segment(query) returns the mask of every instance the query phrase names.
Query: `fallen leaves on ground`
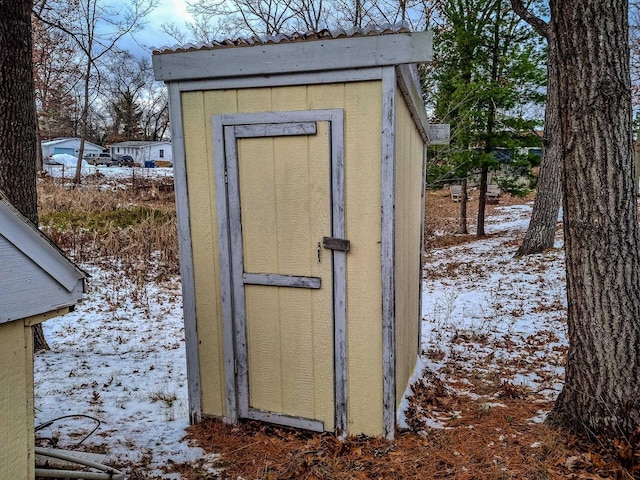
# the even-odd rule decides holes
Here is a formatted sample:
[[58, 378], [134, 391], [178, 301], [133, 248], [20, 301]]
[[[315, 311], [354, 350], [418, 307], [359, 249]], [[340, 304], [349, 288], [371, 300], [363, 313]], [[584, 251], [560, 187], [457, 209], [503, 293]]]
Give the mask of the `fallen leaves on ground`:
[[[188, 440], [206, 452], [220, 455], [213, 466], [219, 471], [217, 478], [186, 464], [170, 466], [169, 471], [179, 472], [184, 479], [209, 478], [255, 480], [277, 480], [442, 479], [473, 480], [640, 479], [640, 434], [626, 439], [600, 439], [594, 442], [548, 426], [542, 422], [551, 407], [562, 377], [566, 346], [559, 338], [558, 325], [563, 325], [566, 309], [561, 298], [546, 286], [551, 280], [545, 277], [550, 265], [559, 263], [558, 252], [521, 260], [516, 266], [511, 261], [512, 253], [489, 264], [469, 255], [476, 237], [455, 235], [457, 203], [453, 205], [446, 191], [427, 193], [427, 265], [424, 276], [434, 281], [443, 279], [450, 283], [469, 278], [481, 285], [500, 271], [506, 279], [512, 269], [527, 272], [516, 282], [489, 284], [489, 303], [481, 314], [487, 318], [486, 325], [474, 328], [462, 327], [454, 316], [456, 293], [443, 297], [438, 312], [431, 312], [431, 343], [424, 344], [423, 358], [429, 366], [412, 386], [404, 413], [407, 429], [397, 431], [393, 442], [379, 437], [352, 436], [342, 441], [327, 433], [312, 433], [255, 422], [243, 422], [235, 426], [208, 419], [188, 429]], [[516, 249], [522, 237], [493, 234], [484, 239], [509, 252]], [[535, 315], [544, 314], [549, 317], [532, 332], [517, 329], [516, 320], [527, 323]], [[523, 201], [505, 197], [499, 206], [488, 206], [489, 213], [502, 206]], [[506, 319], [511, 327], [500, 331], [495, 324]], [[447, 247], [457, 251], [454, 259], [447, 255]], [[474, 313], [466, 310], [465, 319]], [[524, 286], [534, 288], [533, 295]], [[458, 288], [469, 288], [466, 282]]]

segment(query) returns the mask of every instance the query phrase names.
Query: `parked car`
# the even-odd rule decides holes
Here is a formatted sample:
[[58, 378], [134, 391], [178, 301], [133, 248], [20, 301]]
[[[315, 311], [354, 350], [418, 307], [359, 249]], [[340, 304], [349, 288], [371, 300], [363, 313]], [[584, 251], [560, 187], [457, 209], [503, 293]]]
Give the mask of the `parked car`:
[[110, 166], [113, 164], [113, 159], [109, 153], [99, 153], [91, 152], [83, 156], [84, 160], [85, 160], [90, 164], [95, 166], [99, 165], [103, 165]]
[[134, 165], [134, 158], [128, 155], [118, 155], [114, 157], [112, 161], [112, 165], [119, 166], [133, 167]]
[[48, 156], [43, 159], [43, 163], [46, 165], [62, 165], [63, 163], [57, 160], [55, 160], [51, 155], [49, 156]]

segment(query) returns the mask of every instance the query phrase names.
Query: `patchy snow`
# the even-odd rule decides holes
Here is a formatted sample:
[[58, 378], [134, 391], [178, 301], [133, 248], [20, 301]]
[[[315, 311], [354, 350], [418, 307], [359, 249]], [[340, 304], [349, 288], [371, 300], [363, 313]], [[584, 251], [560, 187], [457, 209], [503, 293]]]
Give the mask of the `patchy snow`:
[[[68, 168], [73, 166], [74, 170], [77, 166], [77, 157], [67, 154], [55, 154], [51, 156], [51, 164], [45, 165], [45, 167], [53, 167], [57, 166], [59, 167], [63, 166]], [[82, 170], [90, 166], [90, 164], [86, 160], [82, 160]]]
[[[37, 354], [35, 360], [36, 426], [65, 415], [82, 414], [97, 418], [102, 423], [97, 431], [84, 440], [82, 447], [108, 451], [108, 459], [115, 467], [138, 468], [134, 464], [151, 466], [146, 478], [180, 478], [173, 474], [164, 474], [156, 468], [168, 463], [190, 461], [206, 467], [213, 459], [182, 441], [188, 421], [187, 383], [180, 283], [178, 277], [161, 284], [135, 282], [114, 271], [81, 264], [91, 275], [89, 290], [75, 312], [45, 322], [43, 326], [52, 351]], [[422, 355], [415, 376], [426, 370], [446, 381], [451, 360], [464, 371], [465, 366], [499, 372], [501, 380], [553, 397], [558, 394], [563, 374], [562, 349], [566, 344], [565, 323], [566, 309], [562, 250], [553, 250], [543, 255], [514, 259], [513, 255], [518, 243], [514, 240], [527, 226], [531, 205], [500, 208], [498, 214], [488, 219], [487, 230], [492, 236], [466, 244], [430, 250], [426, 257], [423, 287]], [[37, 432], [37, 437], [57, 437], [61, 448], [71, 448], [96, 426], [90, 418], [64, 418]], [[432, 427], [443, 427], [439, 417], [426, 419]], [[99, 169], [107, 173], [125, 169], [112, 167]], [[406, 398], [398, 418], [402, 425]], [[544, 419], [544, 411], [535, 420]]]
[[[180, 284], [177, 278], [160, 285], [152, 283], [139, 284], [115, 272], [88, 265], [81, 265], [91, 275], [89, 291], [76, 311], [44, 323], [44, 328], [51, 350], [37, 354], [35, 362], [36, 394], [36, 426], [62, 416], [80, 414], [97, 418], [101, 423], [100, 428], [83, 443], [105, 450], [114, 466], [127, 462], [139, 463], [146, 456], [145, 463], [157, 466], [169, 461], [180, 462], [202, 458], [202, 451], [181, 441], [188, 421], [187, 384]], [[83, 417], [63, 419], [36, 433], [38, 437], [58, 438], [60, 447], [72, 447], [95, 426], [95, 421]]]
[[[532, 206], [528, 204], [497, 208], [497, 214], [487, 219], [486, 230], [490, 237], [463, 244], [429, 250], [425, 258], [422, 305], [422, 357], [423, 373], [456, 384], [456, 394], [477, 397], [471, 390], [471, 380], [480, 376], [492, 377], [494, 382], [535, 393], [552, 400], [560, 391], [564, 374], [564, 354], [566, 350], [566, 303], [563, 240], [556, 241], [556, 248], [544, 254], [513, 258], [527, 227]], [[401, 408], [406, 410], [408, 397], [412, 391], [408, 388]], [[402, 410], [398, 416], [400, 426], [407, 427]]]
[[[89, 164], [83, 160], [83, 164], [80, 176], [85, 177], [98, 174], [110, 179], [116, 178], [126, 180], [133, 180], [136, 178], [147, 178], [159, 180], [166, 178], [173, 178], [173, 167], [161, 167], [151, 168], [137, 167], [95, 166]], [[60, 161], [61, 165], [44, 165], [44, 172], [49, 175], [56, 178], [72, 180], [75, 175], [77, 162], [76, 157], [64, 154], [58, 154], [53, 156], [55, 161], [59, 157], [69, 157], [75, 161], [66, 160]]]

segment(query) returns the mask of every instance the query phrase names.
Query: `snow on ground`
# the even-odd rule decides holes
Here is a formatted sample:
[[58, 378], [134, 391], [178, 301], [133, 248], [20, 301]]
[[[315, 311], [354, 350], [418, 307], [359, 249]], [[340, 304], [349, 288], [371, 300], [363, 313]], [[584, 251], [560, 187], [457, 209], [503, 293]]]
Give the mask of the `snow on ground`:
[[[67, 154], [55, 154], [50, 157], [52, 162], [47, 163], [45, 160], [45, 167], [53, 167], [55, 166], [68, 168], [73, 166], [74, 170], [77, 166], [77, 157]], [[83, 159], [82, 164], [82, 170], [91, 166], [87, 161]]]
[[[165, 178], [173, 178], [173, 167], [167, 167], [148, 168], [140, 167], [120, 167], [112, 166], [108, 167], [103, 165], [97, 166], [90, 165], [84, 160], [81, 172], [82, 177], [84, 177], [98, 173], [110, 179], [119, 179], [148, 178], [158, 180]], [[63, 180], [67, 179], [70, 181], [74, 178], [76, 171], [75, 163], [67, 161], [59, 165], [44, 165], [44, 170], [48, 175]], [[76, 158], [69, 155], [60, 154], [52, 157], [70, 157], [75, 160]]]
[[[566, 301], [562, 241], [557, 241], [554, 249], [544, 254], [513, 258], [527, 227], [532, 205], [516, 205], [498, 208], [498, 214], [487, 219], [487, 238], [459, 245], [429, 250], [425, 260], [422, 306], [422, 357], [416, 373], [431, 375], [451, 384], [457, 383], [457, 394], [477, 395], [479, 381], [511, 385], [552, 400], [560, 391], [564, 374], [564, 355], [566, 351]], [[423, 419], [428, 426], [439, 426], [438, 416]], [[407, 405], [408, 389], [403, 402], [404, 409]], [[404, 415], [400, 411], [399, 420], [404, 425]]]
[[[89, 291], [75, 312], [44, 322], [44, 330], [52, 350], [36, 354], [35, 365], [36, 391], [36, 426], [62, 416], [80, 414], [97, 418], [101, 423], [100, 428], [82, 444], [105, 450], [114, 467], [129, 462], [138, 463], [144, 461], [156, 467], [169, 461], [182, 462], [203, 457], [200, 449], [188, 447], [181, 439], [188, 422], [187, 384], [180, 284], [177, 278], [161, 285], [150, 283], [139, 285], [116, 272], [85, 265], [80, 265], [91, 275]], [[63, 419], [37, 432], [37, 437], [57, 438], [61, 448], [72, 448], [82, 437], [97, 425], [93, 420], [82, 417]]]
[[[115, 467], [139, 468], [150, 465], [149, 478], [173, 478], [153, 469], [170, 462], [192, 461], [201, 465], [213, 460], [181, 440], [188, 422], [187, 384], [180, 284], [177, 278], [163, 284], [133, 282], [116, 272], [82, 264], [91, 275], [89, 291], [75, 312], [44, 322], [44, 329], [52, 351], [37, 354], [35, 362], [36, 426], [65, 415], [82, 414], [98, 418], [102, 425], [83, 442], [82, 447], [107, 451]], [[426, 257], [423, 288], [422, 366], [446, 381], [454, 364], [458, 378], [471, 368], [499, 375], [499, 380], [553, 397], [559, 390], [563, 372], [563, 350], [566, 345], [565, 326], [566, 307], [562, 251], [557, 249], [544, 254], [514, 260], [513, 255], [528, 221], [531, 205], [500, 208], [487, 222], [488, 238], [460, 245], [430, 250]], [[37, 432], [37, 437], [59, 437], [59, 447], [72, 449], [94, 426], [93, 420], [84, 417], [63, 419]], [[113, 173], [117, 168], [112, 167], [102, 169]]]

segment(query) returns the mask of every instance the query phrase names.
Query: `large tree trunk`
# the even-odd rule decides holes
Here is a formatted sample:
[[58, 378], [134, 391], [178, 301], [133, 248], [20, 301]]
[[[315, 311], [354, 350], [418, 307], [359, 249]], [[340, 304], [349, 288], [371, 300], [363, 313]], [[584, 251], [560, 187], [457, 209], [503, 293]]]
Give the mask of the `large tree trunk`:
[[[28, 0], [11, 0], [2, 3], [2, 18], [0, 22], [0, 188], [15, 207], [26, 217], [37, 225], [36, 158], [36, 128], [34, 86], [32, 63], [31, 17], [32, 2]], [[33, 344], [36, 349], [48, 348], [44, 336], [39, 335], [43, 343]]]
[[556, 226], [560, 205], [561, 195], [562, 153], [562, 139], [559, 133], [558, 78], [558, 69], [557, 48], [555, 34], [552, 29], [547, 29], [548, 50], [547, 69], [548, 74], [547, 91], [547, 102], [545, 113], [543, 151], [538, 180], [537, 190], [529, 226], [522, 244], [516, 252], [516, 257], [540, 253], [554, 245]]
[[622, 436], [639, 426], [640, 370], [640, 239], [634, 185], [631, 126], [631, 96], [628, 37], [628, 0], [595, 1], [591, 0], [552, 0], [550, 4], [553, 22], [558, 41], [559, 75], [559, 106], [564, 160], [563, 195], [567, 282], [569, 350], [567, 356], [565, 385], [550, 415], [550, 422], [593, 434], [604, 432]]

